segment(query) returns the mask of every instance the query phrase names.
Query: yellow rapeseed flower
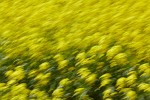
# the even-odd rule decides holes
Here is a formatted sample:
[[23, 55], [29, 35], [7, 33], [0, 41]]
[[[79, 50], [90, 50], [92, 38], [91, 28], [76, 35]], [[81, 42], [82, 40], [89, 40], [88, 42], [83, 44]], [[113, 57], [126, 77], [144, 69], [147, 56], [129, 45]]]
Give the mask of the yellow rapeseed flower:
[[45, 70], [49, 68], [50, 66], [49, 62], [45, 62], [43, 63], [39, 66], [39, 70]]
[[137, 96], [136, 92], [131, 90], [126, 93], [126, 97], [130, 100], [136, 100]]
[[21, 80], [24, 78], [25, 74], [26, 73], [22, 70], [18, 70], [14, 71], [11, 75], [12, 76], [9, 76], [10, 79]]
[[64, 59], [63, 55], [59, 54], [58, 54], [54, 56], [54, 59], [56, 59], [56, 61], [60, 61], [64, 60]]
[[66, 67], [68, 64], [69, 63], [68, 60], [64, 60], [62, 61], [61, 61], [57, 64], [60, 64], [58, 66], [58, 70], [60, 70]]
[[64, 95], [64, 91], [63, 88], [58, 88], [54, 90], [52, 94], [53, 97], [62, 97]]
[[80, 78], [85, 78], [90, 74], [91, 74], [90, 70], [88, 68], [84, 67], [82, 69], [81, 67], [78, 71], [78, 74], [82, 77]]
[[7, 77], [11, 75], [12, 75], [13, 71], [14, 70], [8, 70], [5, 74]]
[[88, 51], [88, 54], [92, 54], [92, 55], [97, 53], [100, 52], [100, 48], [102, 48], [98, 45], [94, 46]]
[[143, 72], [149, 68], [150, 68], [149, 63], [145, 63], [145, 64], [140, 65], [138, 69], [139, 69], [140, 72]]
[[138, 89], [141, 90], [145, 91], [150, 88], [150, 85], [146, 83], [141, 83], [138, 85]]
[[129, 75], [126, 79], [127, 85], [131, 85], [135, 84], [135, 83], [137, 79], [137, 78], [136, 74], [133, 74]]
[[81, 78], [83, 79], [87, 78], [88, 75], [92, 73], [89, 71], [82, 71], [84, 72], [80, 73]]
[[106, 89], [103, 93], [103, 99], [105, 99], [111, 97], [112, 90], [113, 89], [110, 88]]
[[83, 91], [86, 89], [84, 88], [77, 88], [77, 90], [76, 88], [74, 92], [75, 94], [73, 95], [77, 95], [83, 93]]
[[123, 88], [126, 84], [126, 78], [124, 77], [122, 77], [118, 79], [116, 83], [117, 88], [119, 89]]
[[119, 45], [115, 45], [117, 46], [114, 46], [108, 50], [106, 55], [108, 60], [111, 59], [116, 55], [122, 51], [122, 47]]
[[11, 81], [10, 79], [7, 83], [8, 87], [10, 84], [10, 86], [16, 83], [17, 81], [13, 79]]
[[34, 77], [38, 74], [38, 70], [33, 70], [35, 69], [31, 70], [30, 71], [28, 75], [30, 77]]
[[102, 82], [100, 83], [100, 87], [102, 87], [108, 85], [111, 81], [111, 79], [106, 79], [102, 80]]
[[99, 77], [103, 80], [104, 79], [108, 79], [111, 78], [111, 74], [110, 73], [106, 73], [101, 76]]
[[72, 82], [68, 79], [70, 78], [64, 78], [66, 79], [62, 79], [59, 83], [60, 86], [66, 86]]
[[97, 75], [95, 74], [91, 74], [85, 79], [85, 83], [86, 82], [89, 84], [93, 84], [95, 82]]
[[77, 54], [76, 59], [78, 60], [82, 60], [86, 58], [86, 53], [84, 52], [80, 52], [82, 53]]
[[121, 53], [117, 54], [113, 59], [118, 63], [116, 64], [123, 65], [124, 65], [128, 63], [127, 56], [127, 54], [125, 53]]

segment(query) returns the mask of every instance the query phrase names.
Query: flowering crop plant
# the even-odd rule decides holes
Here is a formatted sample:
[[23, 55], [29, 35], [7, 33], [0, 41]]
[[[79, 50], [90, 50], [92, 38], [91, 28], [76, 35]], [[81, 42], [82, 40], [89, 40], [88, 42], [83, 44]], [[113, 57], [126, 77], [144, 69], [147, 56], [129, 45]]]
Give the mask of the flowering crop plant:
[[150, 0], [0, 0], [0, 100], [150, 100]]

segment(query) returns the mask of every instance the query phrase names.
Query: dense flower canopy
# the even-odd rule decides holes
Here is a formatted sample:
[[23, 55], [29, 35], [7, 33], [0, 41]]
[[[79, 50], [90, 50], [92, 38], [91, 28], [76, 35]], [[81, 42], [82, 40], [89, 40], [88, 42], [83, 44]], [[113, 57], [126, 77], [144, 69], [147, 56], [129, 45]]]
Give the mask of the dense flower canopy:
[[1, 0], [0, 3], [0, 76], [0, 100], [150, 100], [150, 0]]

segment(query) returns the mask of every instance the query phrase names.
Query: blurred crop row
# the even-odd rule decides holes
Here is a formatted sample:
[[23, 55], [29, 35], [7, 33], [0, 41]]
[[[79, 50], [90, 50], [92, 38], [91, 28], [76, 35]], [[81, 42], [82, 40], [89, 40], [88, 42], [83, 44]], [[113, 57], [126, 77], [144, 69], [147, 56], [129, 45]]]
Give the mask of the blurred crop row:
[[150, 0], [1, 0], [0, 3], [0, 100], [150, 100]]

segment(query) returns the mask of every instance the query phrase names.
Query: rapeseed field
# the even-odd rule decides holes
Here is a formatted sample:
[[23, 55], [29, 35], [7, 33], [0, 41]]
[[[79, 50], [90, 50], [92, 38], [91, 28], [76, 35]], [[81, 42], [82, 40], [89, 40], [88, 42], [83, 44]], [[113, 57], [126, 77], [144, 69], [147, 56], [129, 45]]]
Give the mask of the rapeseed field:
[[150, 100], [150, 0], [0, 0], [0, 100]]

